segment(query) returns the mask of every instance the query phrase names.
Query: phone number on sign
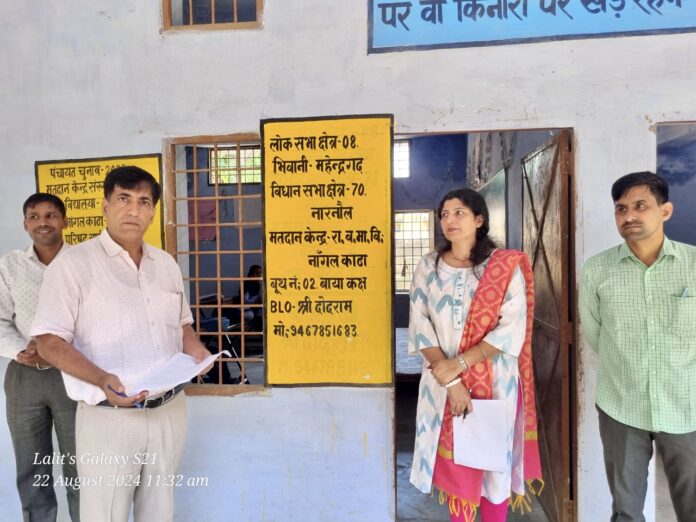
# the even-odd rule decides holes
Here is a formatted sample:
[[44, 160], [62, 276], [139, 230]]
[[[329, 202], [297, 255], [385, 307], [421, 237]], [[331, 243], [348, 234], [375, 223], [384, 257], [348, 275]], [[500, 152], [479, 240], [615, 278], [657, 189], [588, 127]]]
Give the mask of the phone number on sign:
[[273, 326], [273, 334], [277, 336], [284, 337], [357, 337], [357, 327], [355, 324], [335, 325], [285, 325], [280, 323]]

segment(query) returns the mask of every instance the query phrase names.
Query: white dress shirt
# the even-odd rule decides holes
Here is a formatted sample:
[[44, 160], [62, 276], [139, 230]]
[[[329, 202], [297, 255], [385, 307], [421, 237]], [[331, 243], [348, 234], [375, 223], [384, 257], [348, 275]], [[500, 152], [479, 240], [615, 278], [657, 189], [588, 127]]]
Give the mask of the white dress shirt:
[[[36, 310], [39, 291], [46, 266], [39, 259], [32, 245], [25, 250], [16, 250], [8, 253], [0, 258], [0, 356], [15, 359], [18, 353], [26, 348], [30, 340], [29, 330]], [[70, 246], [64, 243], [59, 254]]]
[[[105, 229], [101, 235], [74, 247], [52, 263], [45, 272], [35, 319], [30, 330], [31, 335], [53, 334], [65, 340], [101, 369], [116, 375], [125, 383], [139, 378], [183, 350], [182, 326], [194, 322], [184, 293], [183, 282], [178, 265], [170, 255], [162, 250], [143, 243], [143, 255], [139, 269], [125, 250], [116, 243]], [[63, 372], [67, 392], [70, 397], [94, 405], [106, 399], [103, 390]], [[129, 395], [142, 390], [126, 390]]]

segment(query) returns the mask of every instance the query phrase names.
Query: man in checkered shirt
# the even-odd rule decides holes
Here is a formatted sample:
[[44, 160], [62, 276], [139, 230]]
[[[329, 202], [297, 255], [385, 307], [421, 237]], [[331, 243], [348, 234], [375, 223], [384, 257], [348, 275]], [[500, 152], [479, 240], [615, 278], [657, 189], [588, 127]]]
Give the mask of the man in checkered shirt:
[[620, 177], [612, 187], [616, 226], [625, 242], [589, 259], [583, 268], [580, 290], [580, 315], [585, 338], [599, 356], [596, 402], [607, 477], [613, 500], [611, 521], [645, 521], [642, 511], [647, 488], [648, 465], [653, 453], [653, 441], [662, 458], [674, 508], [680, 522], [693, 521], [696, 516], [696, 370], [696, 247], [667, 239], [664, 233], [664, 222], [671, 217], [673, 210], [666, 181], [652, 172], [639, 172]]

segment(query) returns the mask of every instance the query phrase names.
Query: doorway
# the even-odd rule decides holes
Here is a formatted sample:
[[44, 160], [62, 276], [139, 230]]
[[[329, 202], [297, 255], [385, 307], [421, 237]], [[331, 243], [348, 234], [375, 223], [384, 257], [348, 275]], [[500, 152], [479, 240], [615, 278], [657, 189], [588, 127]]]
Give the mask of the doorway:
[[[394, 212], [415, 211], [432, 212], [443, 195], [451, 189], [467, 185], [482, 193], [490, 209], [491, 233], [500, 246], [522, 250], [528, 255], [534, 267], [536, 296], [533, 345], [538, 417], [538, 435], [545, 485], [539, 496], [533, 500], [533, 512], [522, 520], [530, 522], [575, 520], [574, 500], [576, 459], [575, 340], [573, 317], [575, 299], [573, 229], [574, 219], [572, 130], [555, 130], [515, 131], [396, 137], [411, 142], [410, 177], [394, 179]], [[421, 365], [421, 357], [407, 356], [408, 294], [397, 291], [394, 301], [394, 323], [396, 327], [396, 384], [395, 399], [397, 520], [449, 520], [447, 506], [439, 506], [438, 495], [424, 495], [408, 483], [415, 435], [415, 409]], [[415, 255], [398, 258], [399, 222], [395, 226], [396, 257], [394, 273], [406, 280], [420, 257]], [[435, 243], [439, 238], [439, 225], [435, 217], [431, 230]], [[443, 151], [443, 142], [458, 150]]]

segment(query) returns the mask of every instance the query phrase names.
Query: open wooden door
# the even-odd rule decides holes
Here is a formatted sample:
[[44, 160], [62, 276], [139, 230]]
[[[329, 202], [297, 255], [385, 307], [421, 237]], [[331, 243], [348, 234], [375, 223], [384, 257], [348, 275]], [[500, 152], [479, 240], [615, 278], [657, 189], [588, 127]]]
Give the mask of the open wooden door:
[[573, 502], [575, 419], [574, 381], [574, 330], [572, 322], [574, 278], [572, 248], [573, 206], [571, 201], [572, 169], [571, 131], [564, 130], [522, 160], [523, 179], [523, 249], [528, 255], [534, 267], [536, 298], [533, 339], [533, 356], [539, 417], [538, 432], [545, 486], [540, 497], [541, 503], [551, 521], [572, 521], [576, 515]]

